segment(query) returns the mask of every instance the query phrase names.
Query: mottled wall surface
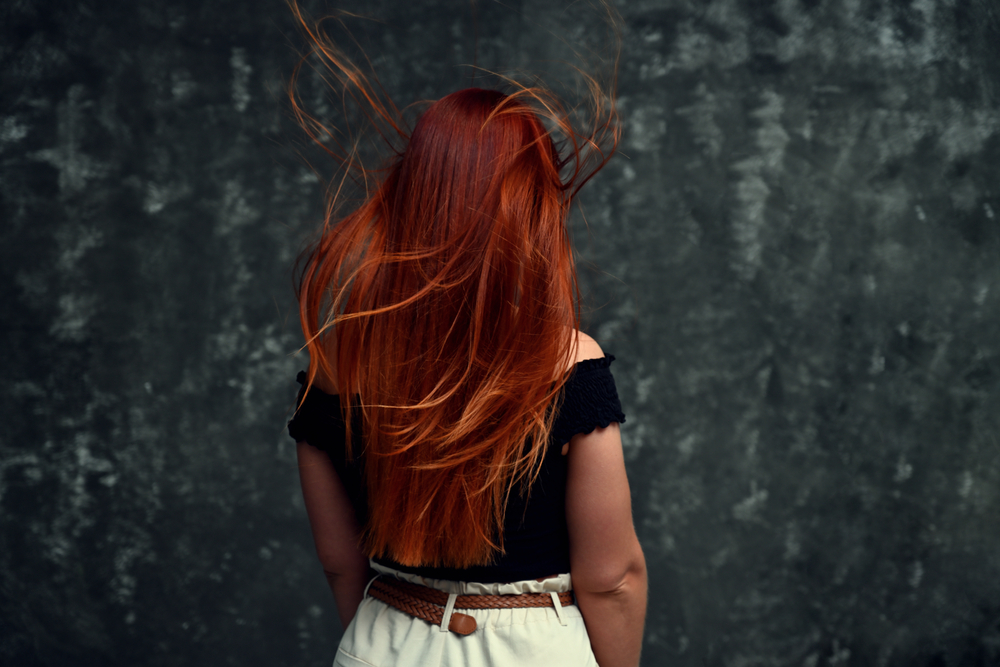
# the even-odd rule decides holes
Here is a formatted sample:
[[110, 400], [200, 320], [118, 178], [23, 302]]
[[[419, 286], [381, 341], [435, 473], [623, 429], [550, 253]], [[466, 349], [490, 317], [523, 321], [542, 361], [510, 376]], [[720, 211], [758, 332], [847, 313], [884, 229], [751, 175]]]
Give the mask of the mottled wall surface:
[[[619, 101], [627, 123], [622, 152], [583, 196], [587, 223], [574, 219], [592, 333], [620, 359], [614, 367], [629, 421], [623, 431], [638, 527], [652, 572], [645, 665], [1000, 665], [1000, 10], [992, 0], [627, 0], [617, 3], [625, 21]], [[290, 265], [321, 211], [320, 185], [300, 158], [282, 90], [301, 45], [282, 2], [76, 2], [12, 0], [0, 8], [0, 665], [323, 665], [331, 660], [340, 629], [312, 547], [297, 487], [293, 445], [283, 434], [301, 358], [290, 287]], [[356, 2], [384, 20], [365, 29], [376, 65], [399, 102], [439, 95], [460, 85], [474, 43], [468, 2]], [[600, 21], [563, 3], [540, 0], [478, 8], [479, 62], [528, 66], [562, 52], [537, 26], [556, 26], [569, 42], [593, 39]], [[307, 76], [304, 95], [322, 109], [321, 88]]]

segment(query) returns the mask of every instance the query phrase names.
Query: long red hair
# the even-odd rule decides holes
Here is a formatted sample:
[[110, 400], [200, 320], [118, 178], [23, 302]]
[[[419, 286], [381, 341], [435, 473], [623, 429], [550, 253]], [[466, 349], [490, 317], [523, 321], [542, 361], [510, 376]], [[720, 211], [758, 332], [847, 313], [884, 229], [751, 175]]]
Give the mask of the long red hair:
[[[618, 140], [617, 118], [611, 98], [589, 77], [593, 122], [589, 134], [576, 133], [554, 96], [537, 87], [515, 86], [511, 94], [475, 88], [454, 92], [425, 108], [411, 134], [389, 99], [313, 24], [297, 14], [313, 45], [345, 95], [363, 103], [370, 126], [399, 147], [382, 171], [360, 171], [371, 192], [353, 212], [337, 215], [344, 196], [333, 187], [322, 233], [302, 257], [298, 288], [301, 322], [310, 356], [309, 389], [319, 373], [335, 379], [351, 440], [349, 414], [358, 409], [363, 417], [362, 452], [348, 450], [351, 457], [363, 456], [368, 502], [362, 545], [368, 556], [388, 556], [401, 564], [464, 567], [487, 563], [502, 546], [507, 494], [524, 491], [536, 476], [547, 445], [561, 390], [575, 354], [575, 332], [579, 321], [576, 272], [566, 222], [575, 192], [610, 159]], [[293, 95], [293, 108], [305, 129], [344, 165], [354, 166], [355, 153], [319, 134], [326, 128], [306, 113]], [[539, 113], [548, 117], [565, 144], [562, 158]]]

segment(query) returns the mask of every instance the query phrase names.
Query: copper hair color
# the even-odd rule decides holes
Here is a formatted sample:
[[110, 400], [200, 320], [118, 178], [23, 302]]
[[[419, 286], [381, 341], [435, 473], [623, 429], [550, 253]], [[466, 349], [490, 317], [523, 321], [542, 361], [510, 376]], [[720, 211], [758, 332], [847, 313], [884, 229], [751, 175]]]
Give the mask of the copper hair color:
[[[475, 88], [457, 91], [428, 106], [409, 133], [401, 115], [370, 72], [365, 74], [324, 34], [321, 23], [310, 22], [292, 5], [332, 88], [362, 109], [366, 124], [395, 151], [383, 169], [371, 172], [357, 164], [355, 147], [305, 112], [291, 84], [293, 108], [305, 131], [371, 190], [354, 210], [339, 216], [344, 198], [340, 185], [331, 189], [323, 232], [301, 258], [298, 288], [301, 322], [310, 356], [308, 392], [318, 374], [335, 380], [346, 418], [356, 409], [363, 416], [362, 452], [348, 450], [351, 457], [363, 456], [368, 504], [362, 547], [369, 556], [388, 556], [401, 564], [464, 567], [486, 563], [503, 545], [503, 527], [508, 493], [525, 491], [537, 474], [548, 441], [560, 394], [575, 355], [575, 332], [579, 322], [576, 272], [566, 223], [569, 208], [580, 187], [608, 161], [618, 142], [618, 124], [611, 94], [588, 75], [590, 132], [578, 134], [552, 93], [506, 80], [511, 94]], [[562, 140], [562, 158], [552, 138], [553, 132]]]

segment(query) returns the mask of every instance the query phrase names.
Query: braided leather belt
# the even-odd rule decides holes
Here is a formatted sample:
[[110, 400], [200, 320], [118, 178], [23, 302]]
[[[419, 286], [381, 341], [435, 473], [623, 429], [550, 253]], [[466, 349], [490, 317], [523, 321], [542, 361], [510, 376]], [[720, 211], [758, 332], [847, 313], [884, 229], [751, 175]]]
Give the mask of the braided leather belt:
[[[368, 592], [372, 597], [412, 616], [437, 625], [441, 624], [449, 596], [447, 592], [392, 578], [379, 577], [370, 584]], [[554, 607], [553, 596], [548, 593], [525, 593], [516, 595], [458, 595], [453, 609], [490, 609]], [[477, 624], [472, 616], [457, 612], [452, 614], [448, 626], [449, 631], [466, 636], [476, 630]], [[558, 593], [558, 599], [562, 606], [573, 605], [573, 592]]]

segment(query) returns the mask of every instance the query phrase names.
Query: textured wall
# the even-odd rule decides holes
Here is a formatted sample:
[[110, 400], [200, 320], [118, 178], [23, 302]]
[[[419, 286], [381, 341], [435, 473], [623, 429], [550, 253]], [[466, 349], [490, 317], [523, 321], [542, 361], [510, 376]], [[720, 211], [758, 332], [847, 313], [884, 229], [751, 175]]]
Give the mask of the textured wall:
[[[621, 0], [625, 28], [620, 93], [627, 126], [622, 152], [583, 196], [589, 229], [574, 221], [593, 333], [620, 359], [615, 369], [628, 419], [624, 432], [638, 527], [652, 572], [645, 665], [1000, 665], [1000, 112], [1000, 9], [990, 0]], [[300, 43], [281, 1], [7, 1], [0, 9], [0, 665], [323, 665], [330, 661], [339, 631], [299, 501], [292, 443], [282, 434], [300, 358], [288, 268], [320, 211], [320, 186], [299, 158], [282, 91]], [[379, 71], [400, 102], [439, 95], [460, 85], [471, 51], [469, 2], [355, 2], [385, 20], [366, 29]], [[523, 65], [563, 53], [537, 26], [553, 26], [574, 44], [597, 38], [599, 21], [566, 3], [534, 0], [478, 8], [480, 62]], [[321, 89], [307, 77], [304, 94], [322, 109]]]

